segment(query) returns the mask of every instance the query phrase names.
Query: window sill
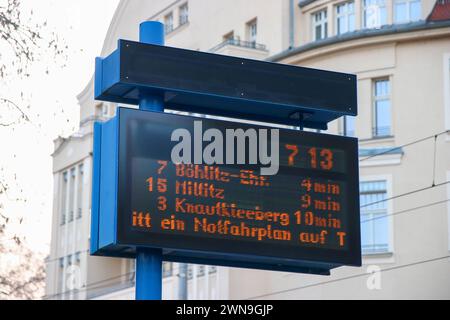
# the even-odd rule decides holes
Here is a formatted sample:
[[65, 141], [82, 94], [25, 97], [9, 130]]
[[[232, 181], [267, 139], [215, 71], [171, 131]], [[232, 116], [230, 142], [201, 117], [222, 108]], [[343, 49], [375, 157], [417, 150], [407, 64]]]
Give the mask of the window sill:
[[393, 254], [393, 252], [391, 251], [378, 251], [380, 252], [363, 253], [362, 256], [364, 257], [381, 256], [392, 256]]
[[413, 23], [417, 23], [418, 22], [423, 21], [423, 19], [419, 19], [417, 20], [411, 20], [397, 21], [393, 21], [392, 25], [405, 25]]
[[382, 252], [366, 253], [362, 255], [363, 263], [363, 265], [384, 264], [387, 264], [394, 263], [394, 254], [391, 250], [387, 252]]
[[401, 164], [403, 156], [403, 154], [381, 154], [376, 156], [368, 157], [360, 157], [360, 167], [367, 167], [388, 166], [397, 165]]
[[395, 137], [392, 135], [388, 135], [390, 136], [376, 136], [369, 138], [364, 139], [360, 139], [360, 142], [365, 143], [363, 142], [368, 142], [368, 143], [372, 142], [376, 142], [383, 141], [383, 142], [388, 141], [393, 141]]

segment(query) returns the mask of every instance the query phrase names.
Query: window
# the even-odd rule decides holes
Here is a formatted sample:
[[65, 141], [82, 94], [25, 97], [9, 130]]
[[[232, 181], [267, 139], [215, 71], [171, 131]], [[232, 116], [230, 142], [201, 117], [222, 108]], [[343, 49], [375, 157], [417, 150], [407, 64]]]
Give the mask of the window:
[[72, 259], [72, 255], [69, 255], [67, 258], [67, 262], [68, 266], [71, 266], [73, 263]]
[[201, 277], [205, 276], [205, 272], [206, 274], [205, 269], [207, 268], [203, 265], [201, 265], [200, 267], [199, 265], [197, 277]]
[[354, 1], [340, 4], [336, 6], [336, 31], [337, 35], [338, 35], [353, 31], [355, 30], [355, 20]]
[[363, 24], [365, 28], [378, 28], [382, 26], [387, 24], [387, 17], [386, 0], [363, 0]]
[[101, 113], [103, 117], [108, 117], [109, 115], [109, 108], [108, 104], [102, 104], [102, 108]]
[[102, 111], [103, 107], [103, 103], [98, 103], [100, 104], [96, 104], [95, 109], [95, 116], [100, 117], [101, 117], [103, 112]]
[[394, 0], [394, 19], [395, 23], [404, 23], [421, 20], [421, 0]]
[[374, 121], [373, 136], [378, 137], [391, 136], [391, 108], [390, 87], [390, 83], [389, 79], [383, 79], [374, 81]]
[[450, 131], [450, 53], [445, 53], [444, 56], [443, 66], [444, 66], [443, 72], [445, 76], [444, 77], [444, 84], [443, 82], [444, 87], [443, 92], [444, 90], [444, 96], [445, 114], [444, 112], [445, 118], [445, 128]]
[[96, 105], [95, 114], [98, 117], [108, 117], [109, 115], [109, 108], [108, 104], [104, 103], [99, 103]]
[[382, 253], [389, 252], [389, 229], [387, 213], [387, 185], [387, 181], [372, 181], [368, 182], [360, 182], [360, 189], [361, 221], [362, 253], [365, 254]]
[[65, 258], [63, 257], [61, 258], [59, 258], [59, 271], [57, 276], [58, 278], [58, 292], [63, 292], [64, 290], [64, 276]]
[[187, 3], [179, 7], [179, 20], [180, 26], [185, 24], [189, 22], [189, 14], [188, 5]]
[[77, 265], [80, 265], [81, 259], [81, 252], [77, 252], [75, 255], [75, 260]]
[[163, 262], [162, 270], [163, 278], [171, 277], [173, 274], [173, 263], [169, 262]]
[[223, 36], [223, 40], [224, 42], [231, 41], [235, 38], [234, 35], [234, 31], [232, 31], [228, 33]]
[[74, 168], [73, 167], [70, 171], [69, 191], [69, 206], [68, 213], [69, 211], [68, 220], [70, 222], [74, 220], [74, 200], [76, 173], [76, 169]]
[[62, 174], [62, 178], [61, 197], [61, 206], [60, 210], [61, 214], [61, 219], [60, 224], [63, 225], [66, 223], [67, 211], [67, 198], [68, 178], [68, 173], [67, 171]]
[[[448, 249], [450, 252], [450, 203], [447, 202], [447, 206], [448, 220], [447, 218], [448, 224]], [[450, 199], [450, 186], [448, 183], [447, 188], [447, 199]], [[450, 171], [447, 171], [447, 181], [450, 181]]]
[[315, 41], [327, 38], [327, 30], [328, 26], [327, 17], [327, 10], [323, 10], [316, 13], [312, 14], [313, 34], [313, 40]]
[[217, 267], [215, 266], [210, 266], [209, 269], [209, 274], [212, 274], [217, 273]]
[[248, 41], [252, 43], [256, 43], [257, 41], [257, 31], [258, 33], [257, 20], [255, 19], [250, 22], [247, 23], [247, 29], [248, 37]]
[[77, 183], [77, 219], [83, 218], [82, 217], [82, 213], [83, 197], [83, 193], [84, 173], [84, 165], [82, 164], [78, 166], [78, 171], [79, 177]]
[[62, 258], [59, 258], [59, 265], [60, 269], [63, 269], [64, 267], [65, 260], [63, 256]]
[[174, 30], [173, 17], [173, 13], [172, 12], [168, 14], [167, 14], [164, 19], [165, 27], [165, 33], [167, 34], [173, 31]]
[[355, 137], [355, 117], [351, 116], [345, 116], [343, 119], [343, 135], [350, 137]]

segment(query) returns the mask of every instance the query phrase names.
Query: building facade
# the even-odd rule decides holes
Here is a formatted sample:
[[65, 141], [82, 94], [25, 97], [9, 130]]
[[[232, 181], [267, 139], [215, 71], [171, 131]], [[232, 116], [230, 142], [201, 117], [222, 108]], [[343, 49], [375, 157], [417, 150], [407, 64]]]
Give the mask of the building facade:
[[[93, 80], [78, 97], [80, 108], [80, 129], [76, 134], [66, 139], [56, 139], [53, 157], [54, 185], [54, 208], [51, 250], [47, 263], [47, 299], [93, 299], [97, 298], [118, 299], [134, 297], [134, 261], [129, 260], [89, 257], [90, 216], [91, 198], [93, 125], [95, 121], [105, 121], [114, 116], [117, 104], [94, 102]], [[166, 32], [166, 45], [171, 46], [257, 59], [265, 59], [288, 48], [289, 44], [289, 35], [284, 29], [288, 27], [285, 17], [288, 1], [269, 0], [261, 4], [257, 0], [205, 1], [200, 0], [182, 1], [157, 0], [153, 1], [134, 0], [120, 2], [110, 26], [104, 44], [101, 55], [106, 56], [116, 49], [118, 38], [137, 40], [140, 22], [148, 20], [157, 20], [165, 24]], [[225, 299], [229, 298], [225, 279], [228, 275], [228, 269], [209, 266], [189, 266], [187, 273], [188, 298], [197, 299], [219, 298]], [[167, 299], [176, 299], [183, 296], [178, 292], [181, 267], [177, 264], [165, 263], [163, 272], [164, 276], [163, 296]]]
[[[115, 50], [118, 38], [137, 40], [139, 23], [146, 20], [158, 20], [165, 24], [167, 45], [177, 47], [315, 68], [354, 73], [358, 76], [358, 94], [359, 114], [357, 118], [347, 117], [331, 123], [327, 133], [354, 136], [360, 138], [361, 216], [363, 268], [338, 268], [328, 277], [206, 266], [190, 265], [187, 274], [187, 299], [277, 299], [450, 298], [450, 184], [450, 74], [450, 0], [444, 0], [269, 0], [263, 1], [251, 0], [125, 1], [120, 2], [105, 40], [102, 57]], [[94, 121], [104, 121], [115, 115], [116, 104], [94, 102], [92, 80], [78, 97], [81, 115], [80, 131], [72, 137], [55, 140], [54, 165], [54, 208], [51, 250], [47, 263], [47, 299], [132, 299], [134, 295], [134, 260], [90, 257], [88, 252], [91, 197], [92, 143], [92, 129]], [[179, 290], [183, 275], [179, 264], [165, 263], [163, 269], [164, 278], [163, 295], [166, 300], [186, 297]]]

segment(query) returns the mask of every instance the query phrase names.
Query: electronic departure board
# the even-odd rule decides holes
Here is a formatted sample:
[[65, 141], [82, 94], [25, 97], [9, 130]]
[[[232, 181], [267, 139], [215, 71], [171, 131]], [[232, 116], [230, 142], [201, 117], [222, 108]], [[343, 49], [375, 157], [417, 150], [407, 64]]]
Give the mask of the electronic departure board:
[[[110, 160], [116, 162], [117, 169], [109, 172], [117, 175], [117, 202], [114, 206], [114, 245], [121, 251], [133, 254], [137, 247], [162, 248], [166, 260], [230, 266], [326, 274], [332, 268], [344, 265], [360, 266], [361, 262], [358, 175], [358, 151], [357, 140], [352, 138], [242, 123], [120, 108], [116, 119], [117, 149]], [[261, 168], [269, 166], [258, 161], [252, 164], [206, 164], [197, 160], [190, 164], [172, 162], [172, 152], [179, 141], [172, 141], [173, 131], [182, 128], [192, 136], [189, 152], [193, 159], [195, 153], [206, 148], [210, 142], [203, 141], [201, 134], [211, 128], [223, 134], [225, 144], [228, 130], [253, 130], [266, 133], [278, 128], [278, 150], [270, 150], [273, 138], [268, 133], [266, 142], [269, 147], [268, 153], [279, 152], [278, 169], [276, 175], [261, 175]], [[254, 145], [244, 144], [246, 160], [250, 160], [249, 150], [261, 152], [262, 144]], [[233, 150], [233, 157], [222, 157], [237, 160], [240, 145], [236, 143]], [[107, 217], [109, 208], [99, 206], [100, 217]]]

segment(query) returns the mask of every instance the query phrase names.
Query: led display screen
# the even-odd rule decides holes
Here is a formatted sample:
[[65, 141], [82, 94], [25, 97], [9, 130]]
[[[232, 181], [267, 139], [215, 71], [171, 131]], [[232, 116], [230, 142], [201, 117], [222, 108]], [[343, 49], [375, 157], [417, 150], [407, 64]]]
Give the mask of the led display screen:
[[[120, 108], [118, 112], [118, 193], [117, 242], [124, 246], [163, 248], [168, 260], [198, 262], [222, 265], [257, 267], [261, 264], [277, 266], [273, 269], [290, 270], [312, 266], [327, 269], [342, 265], [357, 265], [361, 264], [358, 189], [358, 141], [352, 138], [250, 124]], [[173, 154], [181, 144], [187, 147], [177, 155], [192, 159], [191, 163], [173, 162]], [[202, 157], [209, 151], [219, 163], [206, 163]], [[223, 142], [223, 151], [208, 149], [212, 142]], [[238, 131], [244, 134], [244, 143], [230, 133]], [[271, 166], [273, 175], [262, 175], [263, 169]], [[270, 155], [272, 162], [264, 161], [261, 154]], [[216, 133], [215, 139], [204, 136], [209, 132]], [[176, 134], [181, 129], [186, 141]]]

